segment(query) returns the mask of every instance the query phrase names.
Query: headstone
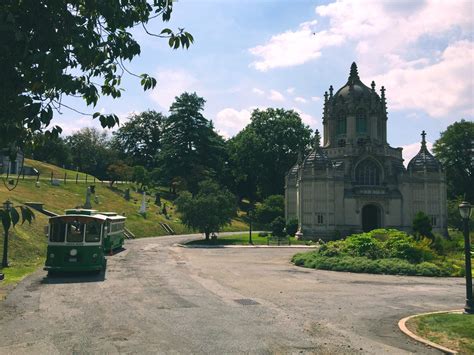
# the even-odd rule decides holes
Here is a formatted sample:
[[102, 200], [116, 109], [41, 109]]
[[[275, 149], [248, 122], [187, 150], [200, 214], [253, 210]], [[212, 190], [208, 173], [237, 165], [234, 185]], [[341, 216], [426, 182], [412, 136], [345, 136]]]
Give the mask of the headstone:
[[160, 206], [161, 206], [161, 201], [160, 194], [158, 193], [156, 193], [155, 198], [155, 205]]
[[91, 209], [92, 207], [90, 197], [91, 199], [91, 191], [90, 187], [88, 187], [86, 193], [86, 199], [85, 203], [83, 207], [87, 209]]
[[124, 193], [124, 199], [128, 201], [130, 200], [130, 188], [127, 188]]
[[57, 179], [52, 179], [51, 181], [51, 185], [54, 186], [60, 186], [60, 181]]
[[38, 188], [40, 188], [40, 182], [38, 181], [35, 182], [35, 187]]
[[146, 212], [146, 194], [147, 193], [143, 192], [142, 197], [142, 201], [141, 206], [139, 212], [141, 214], [145, 214]]
[[98, 204], [100, 203], [99, 196], [98, 195], [94, 195], [94, 201], [97, 205]]
[[92, 194], [95, 194], [95, 185], [90, 185], [90, 190]]

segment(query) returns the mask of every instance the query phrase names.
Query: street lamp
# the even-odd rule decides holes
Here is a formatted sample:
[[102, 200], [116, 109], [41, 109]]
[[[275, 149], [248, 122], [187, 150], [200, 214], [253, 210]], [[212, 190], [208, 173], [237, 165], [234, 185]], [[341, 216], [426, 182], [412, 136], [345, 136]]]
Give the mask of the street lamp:
[[[4, 246], [3, 249], [2, 268], [8, 267], [8, 234], [9, 228], [5, 228]], [[7, 213], [7, 217], [5, 217], [10, 219], [9, 214], [13, 206], [13, 203], [8, 200], [3, 203], [3, 208]]]
[[463, 220], [463, 230], [465, 245], [465, 265], [466, 273], [465, 271], [466, 279], [466, 304], [464, 310], [465, 314], [474, 314], [474, 306], [473, 293], [472, 282], [471, 259], [471, 249], [470, 244], [469, 225], [469, 221], [471, 213], [471, 206], [468, 202], [464, 201], [459, 205], [459, 211], [461, 216]]

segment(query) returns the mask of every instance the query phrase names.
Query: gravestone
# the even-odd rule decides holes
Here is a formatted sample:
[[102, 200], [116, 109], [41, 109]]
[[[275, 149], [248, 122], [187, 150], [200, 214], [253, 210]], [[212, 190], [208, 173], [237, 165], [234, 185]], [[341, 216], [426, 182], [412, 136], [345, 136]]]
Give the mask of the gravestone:
[[88, 187], [86, 193], [86, 199], [85, 203], [83, 207], [86, 209], [90, 209], [92, 208], [91, 201], [91, 191], [90, 187]]
[[60, 181], [56, 179], [54, 179], [51, 181], [51, 185], [54, 186], [60, 186]]
[[142, 197], [142, 201], [141, 206], [139, 212], [141, 214], [146, 214], [146, 207], [147, 209], [146, 202], [146, 194], [147, 193], [143, 192]]
[[161, 201], [160, 194], [158, 193], [156, 193], [155, 198], [155, 205], [160, 206], [161, 206]]
[[124, 193], [124, 199], [128, 201], [130, 200], [130, 188], [127, 188]]

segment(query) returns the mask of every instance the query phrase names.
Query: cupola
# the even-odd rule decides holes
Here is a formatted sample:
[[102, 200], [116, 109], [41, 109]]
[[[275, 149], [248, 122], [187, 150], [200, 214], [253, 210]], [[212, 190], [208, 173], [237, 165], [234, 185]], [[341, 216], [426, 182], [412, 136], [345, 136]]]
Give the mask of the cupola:
[[433, 155], [428, 151], [425, 138], [426, 134], [423, 130], [421, 134], [422, 138], [421, 146], [420, 150], [415, 157], [412, 158], [407, 167], [408, 171], [415, 172], [422, 172], [426, 170], [428, 172], [437, 172], [441, 169], [441, 165]]

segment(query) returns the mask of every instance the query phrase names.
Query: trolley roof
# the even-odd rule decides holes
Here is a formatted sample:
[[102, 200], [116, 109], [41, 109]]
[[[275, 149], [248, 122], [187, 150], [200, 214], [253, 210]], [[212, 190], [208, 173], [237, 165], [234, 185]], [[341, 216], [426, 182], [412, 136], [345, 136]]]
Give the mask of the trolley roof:
[[114, 212], [98, 212], [97, 210], [87, 209], [65, 209], [65, 215], [61, 215], [52, 217], [49, 219], [56, 219], [60, 218], [64, 219], [68, 219], [68, 217], [74, 218], [75, 217], [87, 218], [98, 219], [104, 221], [108, 220], [113, 221], [119, 221], [127, 219], [125, 216], [121, 216]]

